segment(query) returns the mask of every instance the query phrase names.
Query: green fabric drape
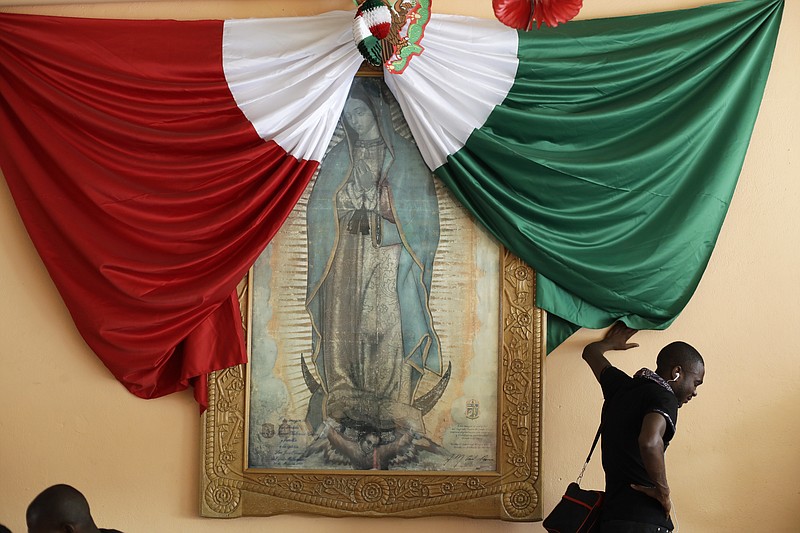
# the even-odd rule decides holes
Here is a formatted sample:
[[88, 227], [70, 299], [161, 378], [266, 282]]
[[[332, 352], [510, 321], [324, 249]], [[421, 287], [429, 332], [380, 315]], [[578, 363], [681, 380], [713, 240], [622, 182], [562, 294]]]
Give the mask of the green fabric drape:
[[709, 259], [734, 191], [764, 90], [783, 9], [783, 0], [760, 0], [713, 5], [695, 9], [628, 17], [572, 22], [557, 28], [519, 34], [519, 65], [515, 82], [505, 101], [436, 172], [459, 200], [506, 246], [538, 271], [537, 303], [550, 314], [548, 352], [579, 326], [601, 329], [619, 318], [637, 329], [665, 329], [684, 308], [696, 288]]

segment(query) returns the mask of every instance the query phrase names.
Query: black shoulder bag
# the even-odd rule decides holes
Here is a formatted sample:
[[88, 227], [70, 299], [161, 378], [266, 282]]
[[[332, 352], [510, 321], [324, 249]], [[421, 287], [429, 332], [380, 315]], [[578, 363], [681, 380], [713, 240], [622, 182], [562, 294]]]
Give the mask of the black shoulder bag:
[[543, 522], [544, 528], [551, 533], [598, 533], [600, 511], [605, 495], [604, 491], [585, 490], [580, 487], [580, 483], [600, 437], [602, 426], [602, 422], [598, 429], [588, 455], [581, 471], [576, 481], [569, 484], [566, 491], [561, 500]]

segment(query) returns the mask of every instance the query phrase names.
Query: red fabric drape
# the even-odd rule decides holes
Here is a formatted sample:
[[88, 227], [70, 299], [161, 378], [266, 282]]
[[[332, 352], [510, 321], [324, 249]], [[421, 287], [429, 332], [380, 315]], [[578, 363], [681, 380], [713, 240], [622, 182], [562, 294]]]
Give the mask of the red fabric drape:
[[[222, 22], [72, 20], [66, 25], [59, 18], [0, 15], [0, 165], [27, 229], [82, 336], [110, 370], [134, 395], [152, 399], [187, 387], [192, 379], [247, 360], [234, 288], [286, 218], [319, 163], [294, 159], [275, 143], [262, 140], [235, 105], [223, 75], [221, 54]], [[198, 386], [196, 395], [202, 404], [205, 389]]]

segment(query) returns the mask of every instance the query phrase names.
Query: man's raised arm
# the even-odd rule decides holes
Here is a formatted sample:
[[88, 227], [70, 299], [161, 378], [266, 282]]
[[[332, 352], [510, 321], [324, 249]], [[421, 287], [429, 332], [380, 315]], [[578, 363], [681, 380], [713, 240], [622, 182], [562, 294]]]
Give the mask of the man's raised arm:
[[590, 367], [599, 382], [602, 371], [607, 367], [610, 366], [610, 362], [605, 358], [604, 353], [610, 350], [625, 350], [639, 346], [635, 343], [628, 343], [628, 341], [638, 330], [629, 328], [623, 323], [618, 321], [609, 329], [603, 339], [589, 344], [584, 348], [582, 357]]

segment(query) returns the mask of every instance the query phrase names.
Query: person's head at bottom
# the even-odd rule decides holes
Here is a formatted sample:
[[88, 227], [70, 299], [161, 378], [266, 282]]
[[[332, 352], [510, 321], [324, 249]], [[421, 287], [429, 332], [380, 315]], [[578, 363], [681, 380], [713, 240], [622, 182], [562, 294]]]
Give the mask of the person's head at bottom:
[[82, 493], [70, 485], [59, 484], [47, 488], [34, 498], [27, 509], [26, 518], [28, 533], [98, 533], [98, 529], [91, 515], [88, 502]]

